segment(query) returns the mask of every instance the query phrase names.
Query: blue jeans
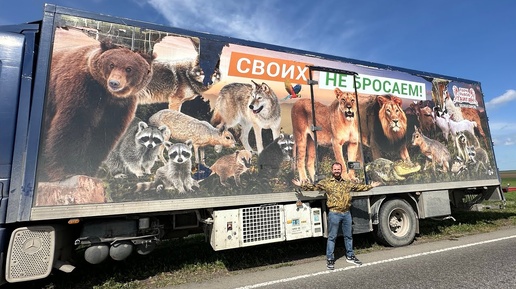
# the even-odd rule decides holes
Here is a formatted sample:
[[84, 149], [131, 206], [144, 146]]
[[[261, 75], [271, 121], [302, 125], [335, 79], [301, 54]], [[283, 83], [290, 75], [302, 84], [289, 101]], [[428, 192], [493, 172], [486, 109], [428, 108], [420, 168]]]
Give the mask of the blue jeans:
[[328, 214], [328, 237], [327, 242], [326, 255], [327, 259], [334, 260], [334, 254], [335, 244], [338, 234], [339, 229], [341, 226], [344, 238], [344, 243], [346, 251], [346, 256], [354, 256], [353, 246], [352, 231], [352, 217], [350, 212], [340, 213], [330, 211]]

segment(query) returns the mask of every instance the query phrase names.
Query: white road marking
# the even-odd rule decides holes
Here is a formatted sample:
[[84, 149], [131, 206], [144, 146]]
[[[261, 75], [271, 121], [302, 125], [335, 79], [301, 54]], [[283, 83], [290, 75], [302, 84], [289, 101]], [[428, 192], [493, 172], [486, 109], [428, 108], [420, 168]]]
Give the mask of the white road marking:
[[298, 280], [312, 277], [327, 274], [360, 268], [360, 267], [364, 267], [407, 259], [449, 251], [459, 249], [495, 242], [509, 239], [516, 238], [516, 234], [512, 236], [509, 236], [480, 242], [468, 244], [436, 250], [399, 257], [368, 263], [366, 263], [360, 266], [350, 266], [333, 270], [327, 270], [314, 273], [308, 274], [287, 278], [245, 286], [236, 288], [237, 289], [247, 289], [258, 288], [286, 282]]

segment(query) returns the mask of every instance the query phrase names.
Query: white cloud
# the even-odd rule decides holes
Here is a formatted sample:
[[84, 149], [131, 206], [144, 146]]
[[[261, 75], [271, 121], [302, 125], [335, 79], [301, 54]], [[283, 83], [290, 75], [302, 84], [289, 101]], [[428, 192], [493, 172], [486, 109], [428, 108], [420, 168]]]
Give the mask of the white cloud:
[[516, 99], [516, 90], [511, 90], [513, 89], [509, 90], [508, 90], [503, 94], [499, 96], [494, 98], [486, 103], [486, 107], [491, 108], [493, 108], [506, 103], [508, 102], [515, 101]]
[[504, 135], [497, 135], [496, 137], [496, 133], [493, 133], [493, 137], [492, 140], [494, 145], [497, 146], [512, 146], [516, 145], [516, 135], [510, 135], [510, 136], [506, 134]]
[[506, 146], [511, 146], [516, 145], [516, 123], [511, 122], [499, 121], [490, 121], [489, 123], [490, 131], [492, 136], [492, 140], [495, 145], [499, 147]]
[[180, 0], [147, 0], [148, 4], [152, 6], [156, 11], [165, 17], [171, 26], [202, 32], [205, 32], [240, 38], [271, 42], [277, 39], [277, 35], [284, 29], [278, 29], [280, 26], [277, 19], [281, 20], [281, 16], [274, 7], [278, 4], [277, 0], [267, 0], [258, 2], [226, 1], [198, 1], [192, 0], [188, 1]]
[[[310, 1], [297, 1], [288, 6], [288, 2], [280, 0], [244, 1], [221, 0], [217, 1], [185, 0], [147, 0], [145, 1], [167, 20], [170, 26], [196, 31], [203, 32], [287, 47], [303, 50], [340, 55], [349, 57], [350, 53], [349, 48], [359, 42], [358, 35], [369, 35], [363, 31], [359, 34], [358, 29], [363, 30], [359, 23], [354, 22], [351, 11], [348, 16], [335, 7], [337, 1], [328, 1], [315, 5]], [[305, 10], [308, 4], [311, 11]], [[320, 25], [323, 18], [325, 25]]]

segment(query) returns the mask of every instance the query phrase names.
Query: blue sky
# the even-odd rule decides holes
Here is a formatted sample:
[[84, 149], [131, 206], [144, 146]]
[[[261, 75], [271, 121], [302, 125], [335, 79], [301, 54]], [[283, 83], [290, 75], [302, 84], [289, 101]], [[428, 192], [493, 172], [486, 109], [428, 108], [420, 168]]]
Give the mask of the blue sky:
[[[503, 170], [516, 170], [516, 57], [516, 1], [508, 0], [487, 1], [473, 0], [447, 1], [443, 0], [425, 1], [402, 0], [396, 1], [354, 1], [332, 0], [328, 1], [290, 0], [237, 1], [231, 0], [204, 1], [198, 0], [118, 0], [62, 1], [55, 0], [50, 3], [83, 10], [160, 24], [317, 52], [468, 79], [481, 82], [494, 143], [498, 169]], [[41, 19], [45, 1], [35, 0], [18, 0], [14, 1], [2, 1], [0, 5], [0, 25], [21, 23]]]

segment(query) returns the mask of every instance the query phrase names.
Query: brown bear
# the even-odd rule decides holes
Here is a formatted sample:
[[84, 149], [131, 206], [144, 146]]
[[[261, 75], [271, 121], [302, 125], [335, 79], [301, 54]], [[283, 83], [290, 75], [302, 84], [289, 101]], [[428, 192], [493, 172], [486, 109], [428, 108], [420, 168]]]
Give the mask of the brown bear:
[[55, 50], [52, 56], [50, 77], [45, 108], [42, 151], [42, 163], [39, 167], [40, 181], [57, 181], [76, 175], [94, 176], [99, 166], [123, 134], [134, 117], [138, 102], [136, 94], [148, 84], [152, 77], [152, 62], [156, 56], [133, 51], [113, 44], [107, 41], [96, 44]]

